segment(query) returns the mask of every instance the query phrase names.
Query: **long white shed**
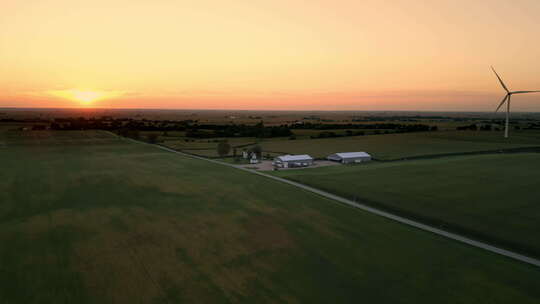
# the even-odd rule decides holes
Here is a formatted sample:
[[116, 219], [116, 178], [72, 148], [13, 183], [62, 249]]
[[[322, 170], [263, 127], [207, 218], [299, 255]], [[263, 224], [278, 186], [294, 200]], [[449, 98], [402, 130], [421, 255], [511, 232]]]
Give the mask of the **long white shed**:
[[284, 155], [274, 158], [274, 162], [273, 162], [275, 166], [284, 168], [297, 167], [304, 167], [312, 165], [314, 159], [309, 155], [306, 154], [302, 155]]
[[340, 153], [335, 153], [328, 156], [327, 159], [333, 161], [344, 163], [356, 163], [369, 161], [373, 158], [368, 153], [364, 152], [342, 152]]

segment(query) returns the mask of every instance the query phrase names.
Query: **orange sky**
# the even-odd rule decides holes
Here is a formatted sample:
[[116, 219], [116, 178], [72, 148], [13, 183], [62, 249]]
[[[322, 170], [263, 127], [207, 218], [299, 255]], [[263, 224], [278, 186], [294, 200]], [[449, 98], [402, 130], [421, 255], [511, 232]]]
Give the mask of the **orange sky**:
[[[512, 90], [540, 89], [540, 0], [417, 1], [305, 0], [240, 0], [236, 1], [208, 0], [187, 1], [177, 0], [5, 0], [0, 3], [0, 107], [87, 107], [209, 109], [380, 110], [470, 110], [493, 111], [504, 94], [488, 66], [494, 65]], [[512, 108], [517, 111], [540, 111], [540, 94], [513, 98]]]

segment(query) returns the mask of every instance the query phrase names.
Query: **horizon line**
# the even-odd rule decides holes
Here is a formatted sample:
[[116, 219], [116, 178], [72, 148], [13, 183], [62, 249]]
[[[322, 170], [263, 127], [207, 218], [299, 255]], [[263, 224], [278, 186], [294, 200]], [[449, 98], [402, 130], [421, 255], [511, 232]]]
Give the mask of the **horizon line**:
[[[270, 112], [421, 112], [426, 113], [439, 112], [462, 113], [492, 113], [496, 115], [502, 113], [494, 113], [490, 111], [470, 110], [472, 111], [462, 110], [358, 110], [354, 109], [348, 110], [324, 110], [320, 109], [304, 110], [269, 109], [221, 109], [217, 108], [213, 109], [167, 108], [120, 108], [98, 107], [0, 107], [0, 110], [78, 110], [140, 110], [173, 111], [235, 111]], [[512, 111], [512, 113], [536, 113], [540, 114], [540, 111]]]

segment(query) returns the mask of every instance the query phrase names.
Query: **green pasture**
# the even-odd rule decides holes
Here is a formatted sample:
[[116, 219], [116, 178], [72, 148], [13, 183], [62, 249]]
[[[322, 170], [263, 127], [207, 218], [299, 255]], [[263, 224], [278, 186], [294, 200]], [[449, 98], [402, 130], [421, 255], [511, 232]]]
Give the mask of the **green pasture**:
[[327, 130], [311, 129], [295, 129], [291, 130], [298, 140], [303, 138], [308, 139], [312, 136], [317, 136], [322, 133], [332, 132], [338, 135], [343, 136], [347, 135], [347, 131], [351, 131], [355, 133], [358, 132], [364, 132], [365, 135], [370, 135], [378, 133], [386, 133], [384, 132], [394, 133], [395, 131], [390, 129], [386, 130], [387, 129], [331, 129]]
[[314, 157], [321, 158], [325, 157], [332, 153], [341, 152], [364, 151], [369, 153], [377, 159], [393, 159], [416, 156], [451, 153], [458, 153], [476, 151], [484, 151], [522, 147], [540, 147], [540, 132], [534, 131], [527, 131], [513, 132], [511, 138], [505, 139], [501, 132], [487, 131], [442, 131], [436, 132], [407, 133], [345, 137], [322, 139], [310, 139], [267, 141], [261, 142], [262, 150], [292, 154], [309, 154]]
[[369, 204], [388, 209], [463, 233], [532, 255], [540, 256], [540, 239], [537, 235], [540, 231], [540, 154], [509, 154], [465, 156], [437, 159], [336, 166], [305, 170], [280, 171], [275, 174]]
[[[540, 147], [540, 132], [528, 130], [512, 130], [510, 139], [503, 138], [503, 132], [489, 131], [445, 131], [384, 134], [372, 135], [376, 130], [360, 130], [366, 132], [366, 136], [352, 136], [332, 138], [314, 139], [308, 137], [317, 135], [325, 130], [295, 129], [296, 141], [288, 138], [228, 138], [196, 139], [164, 137], [159, 142], [171, 148], [202, 156], [213, 157], [218, 157], [216, 149], [218, 140], [228, 140], [231, 146], [242, 146], [236, 151], [240, 152], [247, 145], [257, 143], [262, 147], [264, 152], [274, 155], [287, 154], [309, 154], [317, 158], [324, 158], [330, 154], [338, 152], [364, 151], [369, 153], [377, 159], [389, 160], [429, 155], [436, 155], [454, 153], [461, 153], [530, 147]], [[346, 130], [327, 130], [334, 131], [338, 134], [345, 134]], [[382, 133], [386, 130], [378, 130]]]
[[152, 146], [119, 139], [105, 132], [86, 131], [82, 132], [50, 132], [46, 135], [27, 134], [11, 134], [0, 152], [2, 163], [0, 174], [0, 303], [277, 303], [539, 303], [540, 269], [452, 241], [345, 206], [285, 184], [235, 169], [170, 153]]
[[163, 145], [179, 150], [213, 150], [216, 156], [217, 154], [217, 148], [219, 141], [227, 140], [231, 147], [231, 155], [232, 153], [232, 148], [237, 146], [237, 151], [241, 154], [242, 147], [248, 145], [256, 143], [258, 141], [256, 138], [244, 137], [238, 137], [236, 138], [224, 138], [202, 139], [191, 139], [187, 138], [171, 139], [165, 139], [162, 143]]

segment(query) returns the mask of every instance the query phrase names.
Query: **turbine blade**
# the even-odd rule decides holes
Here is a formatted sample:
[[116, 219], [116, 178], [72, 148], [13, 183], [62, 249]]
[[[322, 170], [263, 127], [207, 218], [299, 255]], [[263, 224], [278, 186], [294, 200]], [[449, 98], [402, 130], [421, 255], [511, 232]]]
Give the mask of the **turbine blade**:
[[506, 86], [502, 80], [493, 67], [492, 65], [491, 68], [497, 77], [500, 83], [501, 84], [505, 91], [509, 92], [508, 88]]
[[536, 93], [540, 92], [540, 90], [536, 90], [538, 91], [518, 91], [512, 92], [512, 94], [516, 94], [531, 93]]
[[509, 97], [510, 95], [509, 94], [505, 95], [505, 96], [495, 111], [495, 112], [499, 112], [498, 111], [501, 107], [506, 101]]

